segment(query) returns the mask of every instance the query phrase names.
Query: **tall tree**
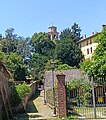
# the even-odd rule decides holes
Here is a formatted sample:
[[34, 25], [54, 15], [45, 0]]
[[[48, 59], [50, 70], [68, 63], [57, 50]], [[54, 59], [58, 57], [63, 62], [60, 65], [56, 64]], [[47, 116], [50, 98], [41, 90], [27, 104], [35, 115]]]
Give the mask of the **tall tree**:
[[51, 58], [52, 54], [53, 50], [54, 52], [55, 46], [55, 41], [54, 43], [51, 39], [50, 41], [50, 35], [49, 37], [48, 33], [44, 33], [40, 32], [41, 33], [36, 33], [32, 36], [31, 41], [31, 43], [30, 41], [31, 45], [35, 48], [34, 49], [35, 52], [40, 54], [44, 56], [48, 56], [49, 60]]
[[74, 42], [74, 43], [78, 44], [76, 43], [82, 38], [81, 35], [81, 29], [78, 25], [77, 23], [74, 23], [71, 28], [67, 28], [62, 31], [60, 35], [60, 39], [62, 39], [71, 38]]
[[81, 30], [79, 26], [77, 25], [79, 24], [74, 23], [74, 25], [70, 28], [65, 29], [61, 32], [60, 36], [60, 40], [56, 48], [56, 51], [57, 59], [61, 60], [64, 64], [67, 64], [71, 66], [79, 66], [77, 65], [81, 62], [80, 61], [83, 57], [82, 53], [80, 49], [77, 45], [77, 41], [79, 41], [81, 39], [80, 34]]
[[36, 81], [37, 80], [42, 79], [44, 70], [45, 64], [47, 61], [48, 60], [47, 57], [42, 55], [38, 53], [33, 53], [30, 57], [29, 64], [31, 71], [32, 75]]
[[74, 24], [71, 28], [72, 34], [72, 38], [75, 43], [76, 43], [82, 38], [81, 35], [81, 28], [77, 25], [79, 24], [75, 23]]
[[14, 79], [17, 80], [26, 80], [26, 77], [28, 73], [27, 66], [25, 65], [22, 57], [16, 53], [12, 53], [12, 51], [9, 55], [7, 54], [4, 55], [3, 58], [1, 58], [3, 62], [7, 68], [12, 74]]
[[80, 62], [80, 61], [83, 57], [82, 53], [79, 47], [75, 44], [71, 38], [67, 38], [65, 39], [61, 39], [59, 43], [56, 48], [56, 52], [57, 58], [58, 59], [64, 63], [65, 64], [67, 64], [71, 66], [78, 66]]

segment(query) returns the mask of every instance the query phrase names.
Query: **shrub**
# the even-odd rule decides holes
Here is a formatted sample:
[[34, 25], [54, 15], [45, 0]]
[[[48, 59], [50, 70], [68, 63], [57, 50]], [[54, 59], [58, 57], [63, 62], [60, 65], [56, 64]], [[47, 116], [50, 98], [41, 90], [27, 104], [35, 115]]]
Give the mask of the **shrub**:
[[16, 90], [22, 100], [22, 96], [23, 97], [28, 93], [29, 93], [31, 89], [30, 88], [26, 83], [21, 84], [17, 85], [16, 86]]
[[77, 67], [72, 67], [66, 64], [60, 64], [62, 65], [57, 65], [59, 66], [55, 69], [58, 70], [66, 70], [75, 69]]

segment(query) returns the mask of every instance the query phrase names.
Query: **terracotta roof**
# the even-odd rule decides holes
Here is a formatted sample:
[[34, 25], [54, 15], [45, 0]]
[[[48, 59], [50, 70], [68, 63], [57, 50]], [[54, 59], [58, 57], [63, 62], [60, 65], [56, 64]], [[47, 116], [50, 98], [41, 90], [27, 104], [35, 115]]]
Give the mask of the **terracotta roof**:
[[90, 36], [84, 39], [82, 39], [76, 43], [79, 43], [87, 40], [97, 36], [97, 35], [101, 33], [97, 33], [95, 34]]

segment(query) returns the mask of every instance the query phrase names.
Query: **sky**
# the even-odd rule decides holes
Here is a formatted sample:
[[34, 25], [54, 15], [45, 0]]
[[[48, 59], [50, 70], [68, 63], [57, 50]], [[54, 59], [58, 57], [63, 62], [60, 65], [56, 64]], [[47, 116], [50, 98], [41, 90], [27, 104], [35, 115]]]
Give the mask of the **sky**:
[[19, 36], [28, 37], [32, 37], [33, 34], [37, 32], [48, 32], [48, 27], [52, 26], [52, 25], [56, 26], [59, 32], [63, 31], [66, 28], [71, 28], [72, 25], [76, 22], [82, 30], [81, 34], [84, 35], [85, 33], [87, 37], [88, 36], [92, 35], [92, 32], [100, 32], [102, 29], [102, 25], [105, 24], [106, 24], [106, 0], [0, 0], [0, 34], [5, 35], [5, 30], [7, 30], [9, 28], [13, 28], [16, 30], [13, 32]]

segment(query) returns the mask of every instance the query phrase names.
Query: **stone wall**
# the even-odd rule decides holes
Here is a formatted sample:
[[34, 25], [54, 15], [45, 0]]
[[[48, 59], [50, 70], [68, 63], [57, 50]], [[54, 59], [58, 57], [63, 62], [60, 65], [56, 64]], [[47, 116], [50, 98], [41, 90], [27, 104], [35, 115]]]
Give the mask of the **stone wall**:
[[[88, 77], [85, 75], [84, 75], [82, 70], [80, 69], [73, 69], [71, 70], [60, 70], [54, 71], [54, 81], [55, 85], [57, 81], [56, 75], [61, 73], [66, 75], [65, 80], [65, 82], [69, 82], [72, 80], [70, 79], [77, 78], [85, 78], [83, 79], [88, 80]], [[52, 71], [46, 71], [45, 74], [45, 85], [44, 85], [46, 90], [51, 89], [53, 88], [53, 84], [52, 75]]]
[[[3, 63], [0, 62], [0, 113], [4, 113], [4, 110], [2, 109], [4, 105], [4, 108], [6, 112], [5, 116], [7, 116], [7, 118], [12, 117], [12, 114], [10, 102], [11, 93], [8, 83], [8, 79], [12, 77], [11, 76], [9, 72], [7, 70], [3, 64]], [[3, 117], [2, 114], [1, 116]]]
[[[61, 70], [54, 71], [53, 75], [54, 73], [54, 82], [55, 86], [54, 84], [55, 87], [57, 83], [57, 79], [56, 75], [61, 73], [65, 75], [66, 75], [65, 78], [65, 83], [69, 82], [74, 78], [83, 78], [88, 81], [89, 80], [87, 76], [83, 74], [84, 72], [80, 69], [74, 69], [70, 70], [63, 70], [59, 71]], [[52, 105], [53, 97], [53, 90], [52, 92], [53, 88], [53, 84], [52, 75], [52, 71], [46, 71], [45, 74], [45, 80], [44, 84], [45, 82], [44, 86], [46, 95], [46, 102], [50, 104], [52, 107], [53, 103]], [[56, 90], [56, 94], [55, 92], [56, 102], [56, 107], [58, 103], [57, 100], [58, 100], [57, 93], [57, 87]]]
[[31, 89], [31, 91], [24, 97], [22, 101], [24, 106], [25, 111], [26, 110], [26, 106], [28, 102], [29, 99], [35, 94], [38, 89], [38, 82], [35, 81], [29, 85]]

